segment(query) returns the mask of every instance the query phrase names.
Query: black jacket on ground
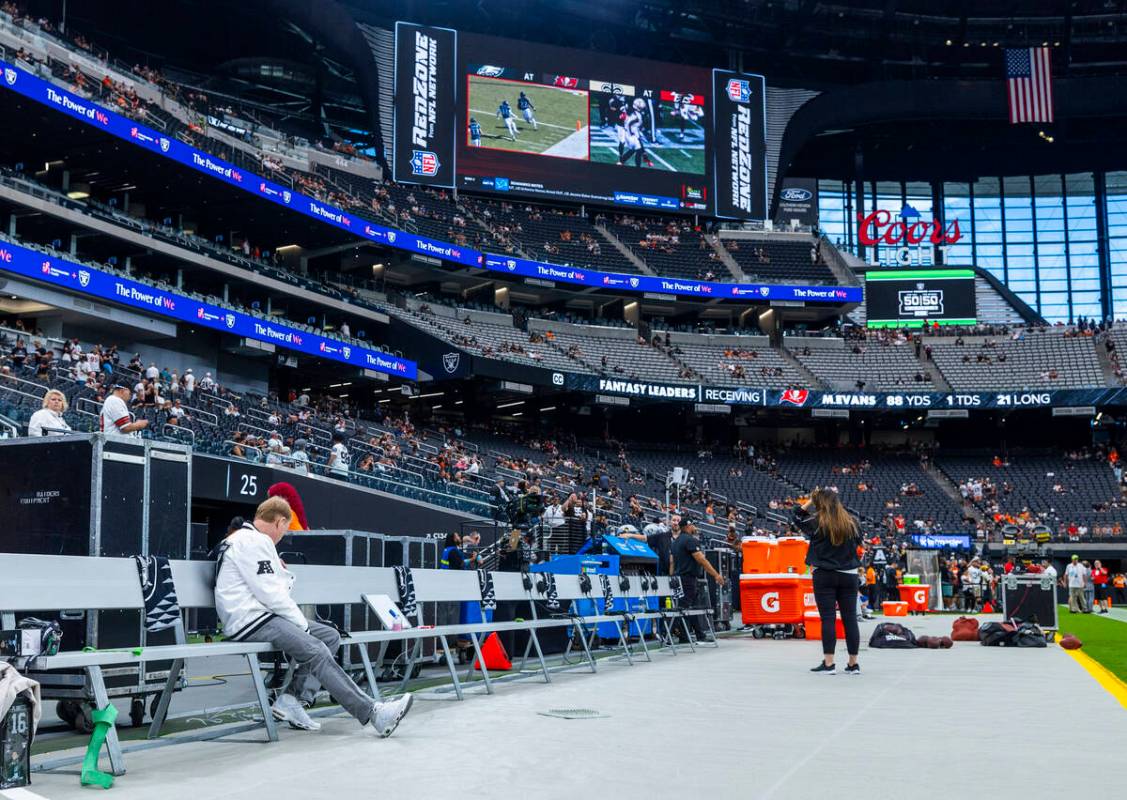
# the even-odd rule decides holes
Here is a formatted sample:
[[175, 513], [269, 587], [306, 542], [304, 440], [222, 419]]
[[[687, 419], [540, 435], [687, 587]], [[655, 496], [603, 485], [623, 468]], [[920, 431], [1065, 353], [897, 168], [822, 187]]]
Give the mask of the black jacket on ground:
[[[848, 538], [840, 545], [834, 546], [829, 537], [819, 529], [816, 516], [809, 513], [798, 507], [794, 513], [794, 523], [810, 541], [805, 563], [816, 569], [842, 570], [856, 570], [860, 565], [860, 559], [857, 554], [860, 538], [859, 532]], [[859, 531], [859, 526], [855, 526], [855, 531]]]

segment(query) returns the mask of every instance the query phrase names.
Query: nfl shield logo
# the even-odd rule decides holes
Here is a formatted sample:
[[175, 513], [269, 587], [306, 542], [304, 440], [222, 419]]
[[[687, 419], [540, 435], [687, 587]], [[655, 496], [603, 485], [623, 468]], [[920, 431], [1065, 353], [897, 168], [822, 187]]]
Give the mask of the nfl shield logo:
[[516, 261], [512, 259], [506, 260], [506, 266], [509, 271], [515, 270], [516, 266]]
[[410, 161], [411, 171], [413, 175], [432, 176], [436, 175], [440, 166], [440, 162], [436, 154], [430, 151], [426, 151], [414, 150]]
[[168, 152], [170, 145], [170, 140], [165, 137], [160, 137], [159, 142], [160, 149], [164, 152]]
[[730, 99], [735, 102], [745, 103], [749, 102], [751, 93], [749, 82], [745, 80], [733, 79], [729, 79], [727, 86], [727, 92]]
[[235, 316], [229, 313], [225, 315], [225, 324], [229, 329], [234, 327], [236, 320]]
[[629, 281], [632, 288], [637, 288], [639, 284], [639, 279], [635, 277], [631, 277]]
[[10, 68], [4, 68], [4, 74], [5, 80], [8, 85], [14, 85], [18, 77], [18, 73], [14, 69]]
[[79, 282], [82, 287], [87, 287], [89, 283], [90, 279], [90, 272], [81, 269], [78, 273]]
[[283, 190], [282, 195], [283, 199], [286, 204], [289, 204], [292, 196], [291, 192], [287, 190]]
[[351, 353], [351, 348], [348, 346], [343, 346], [342, 349], [342, 353], [345, 359], [350, 359]]
[[769, 287], [765, 286], [761, 286], [759, 289], [759, 293], [760, 293], [762, 297], [767, 297], [770, 291]]
[[396, 239], [396, 235], [397, 235], [395, 231], [388, 231], [387, 236], [388, 242], [393, 244]]
[[455, 352], [453, 353], [448, 353], [443, 355], [442, 360], [443, 366], [447, 373], [453, 374], [458, 368], [460, 361], [460, 353]]

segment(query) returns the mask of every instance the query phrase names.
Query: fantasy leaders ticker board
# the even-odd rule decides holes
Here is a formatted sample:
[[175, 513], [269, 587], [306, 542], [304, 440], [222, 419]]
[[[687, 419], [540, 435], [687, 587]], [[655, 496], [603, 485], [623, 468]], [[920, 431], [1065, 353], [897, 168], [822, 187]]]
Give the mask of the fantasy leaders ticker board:
[[865, 293], [867, 327], [922, 327], [924, 323], [946, 325], [972, 325], [976, 323], [975, 277], [972, 269], [932, 269], [931, 270], [885, 271], [870, 270], [866, 275]]

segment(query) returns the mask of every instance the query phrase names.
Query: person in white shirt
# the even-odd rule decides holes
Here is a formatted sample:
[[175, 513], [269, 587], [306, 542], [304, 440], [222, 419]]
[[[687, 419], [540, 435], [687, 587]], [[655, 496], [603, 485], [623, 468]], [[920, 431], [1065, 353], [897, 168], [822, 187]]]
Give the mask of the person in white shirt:
[[340, 705], [363, 725], [371, 724], [382, 738], [391, 735], [410, 708], [414, 699], [409, 693], [392, 702], [377, 702], [360, 690], [336, 662], [334, 656], [340, 645], [340, 634], [332, 627], [307, 620], [291, 596], [295, 577], [280, 559], [275, 545], [287, 534], [293, 513], [288, 503], [280, 497], [271, 497], [258, 506], [253, 523], [245, 523], [226, 538], [219, 547], [215, 589], [215, 606], [227, 639], [235, 641], [267, 642], [298, 664], [287, 691], [278, 697], [271, 709], [274, 717], [297, 729], [318, 730], [321, 725], [308, 717], [301, 700], [311, 701], [319, 687], [324, 686]]
[[1058, 577], [1058, 573], [1055, 567], [1047, 559], [1042, 561], [1042, 574], [1052, 582], [1056, 582]]
[[301, 474], [309, 474], [310, 472], [308, 455], [305, 450], [307, 443], [305, 439], [297, 439], [294, 444], [293, 448], [288, 460], [290, 466]]
[[333, 435], [331, 450], [328, 462], [329, 472], [335, 476], [347, 478], [350, 459], [350, 455], [343, 443], [343, 437], [338, 433]]
[[100, 430], [108, 436], [126, 436], [140, 431], [148, 427], [148, 420], [144, 419], [134, 421], [127, 405], [127, 401], [130, 395], [130, 390], [128, 386], [119, 383], [114, 385], [102, 406], [100, 418]]
[[1083, 613], [1086, 609], [1085, 605], [1084, 590], [1088, 570], [1080, 563], [1079, 556], [1074, 554], [1071, 559], [1071, 563], [1066, 567], [1063, 581], [1067, 586], [1069, 594], [1069, 613]]
[[63, 417], [67, 404], [65, 396], [61, 391], [53, 389], [45, 393], [42, 408], [34, 413], [28, 422], [28, 437], [54, 436], [63, 435], [71, 429]]
[[155, 363], [150, 363], [144, 374], [145, 377], [151, 380], [155, 380], [159, 378], [159, 369], [155, 365]]
[[981, 588], [982, 574], [978, 559], [974, 559], [964, 571], [962, 577], [964, 595], [965, 611], [976, 611], [982, 592]]
[[[193, 394], [195, 387], [196, 379], [191, 368], [188, 368], [181, 380], [185, 393], [189, 395]], [[208, 388], [203, 386], [203, 382], [201, 380], [201, 388]], [[210, 378], [210, 373], [207, 373], [208, 378]]]

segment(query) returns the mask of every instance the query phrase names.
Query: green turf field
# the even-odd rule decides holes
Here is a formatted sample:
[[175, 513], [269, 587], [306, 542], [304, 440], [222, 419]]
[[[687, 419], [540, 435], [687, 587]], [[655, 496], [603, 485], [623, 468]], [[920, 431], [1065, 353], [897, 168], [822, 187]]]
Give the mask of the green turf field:
[[[482, 147], [536, 154], [547, 154], [568, 158], [587, 159], [587, 138], [588, 112], [586, 92], [476, 76], [469, 76], [469, 114], [477, 119], [482, 128]], [[502, 100], [507, 100], [512, 108], [518, 130], [517, 141], [511, 141], [505, 124], [496, 114]], [[516, 103], [520, 91], [524, 91], [535, 108], [534, 115], [538, 125], [537, 131], [524, 118]], [[581, 129], [577, 134], [577, 120]]]
[[1105, 615], [1087, 614], [1070, 614], [1067, 606], [1061, 605], [1058, 611], [1061, 636], [1070, 633], [1078, 637], [1083, 644], [1081, 651], [1102, 665], [1122, 680], [1127, 682], [1127, 623], [1117, 620]]

